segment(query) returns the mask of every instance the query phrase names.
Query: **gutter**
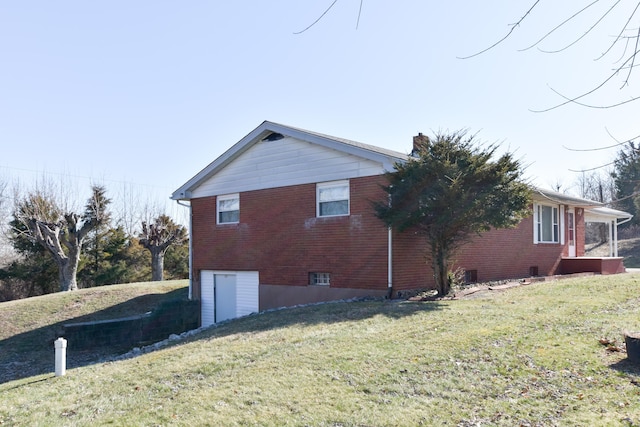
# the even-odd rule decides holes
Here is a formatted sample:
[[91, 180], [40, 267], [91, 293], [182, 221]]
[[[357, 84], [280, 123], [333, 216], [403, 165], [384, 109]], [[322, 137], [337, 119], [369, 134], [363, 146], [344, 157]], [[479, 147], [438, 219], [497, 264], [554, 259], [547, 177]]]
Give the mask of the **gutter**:
[[178, 205], [186, 207], [189, 209], [189, 263], [188, 261], [189, 267], [189, 276], [188, 299], [192, 301], [193, 293], [192, 264], [193, 251], [192, 244], [193, 246], [192, 231], [192, 212], [190, 202], [189, 204], [181, 203], [181, 200], [177, 200]]

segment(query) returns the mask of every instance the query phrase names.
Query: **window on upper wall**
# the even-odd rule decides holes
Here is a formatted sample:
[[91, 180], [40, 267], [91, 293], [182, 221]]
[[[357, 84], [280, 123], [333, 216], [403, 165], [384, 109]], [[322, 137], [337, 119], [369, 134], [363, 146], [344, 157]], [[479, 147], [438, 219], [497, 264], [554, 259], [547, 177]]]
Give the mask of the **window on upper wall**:
[[559, 210], [557, 206], [552, 206], [537, 204], [534, 208], [536, 243], [559, 243], [560, 228], [559, 223]]
[[349, 215], [350, 210], [349, 201], [350, 196], [349, 191], [349, 183], [348, 179], [343, 181], [339, 181], [317, 184], [317, 216], [320, 217], [343, 216]]
[[233, 194], [229, 195], [217, 196], [217, 224], [230, 224], [239, 222], [239, 213], [240, 209], [239, 194]]

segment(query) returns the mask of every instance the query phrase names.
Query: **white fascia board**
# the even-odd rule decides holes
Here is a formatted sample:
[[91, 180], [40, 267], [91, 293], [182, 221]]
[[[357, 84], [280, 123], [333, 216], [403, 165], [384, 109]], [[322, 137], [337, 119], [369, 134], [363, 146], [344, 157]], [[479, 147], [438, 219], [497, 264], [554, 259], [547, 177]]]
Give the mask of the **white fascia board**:
[[532, 198], [534, 201], [538, 201], [542, 203], [552, 203], [560, 205], [565, 205], [573, 207], [592, 208], [603, 206], [603, 203], [591, 200], [581, 198], [561, 193], [532, 186]]
[[175, 200], [190, 199], [192, 190], [196, 187], [203, 181], [215, 173], [253, 145], [256, 142], [272, 131], [268, 129], [269, 122], [265, 121], [259, 126], [231, 147], [225, 152], [179, 188], [172, 194], [171, 199]]

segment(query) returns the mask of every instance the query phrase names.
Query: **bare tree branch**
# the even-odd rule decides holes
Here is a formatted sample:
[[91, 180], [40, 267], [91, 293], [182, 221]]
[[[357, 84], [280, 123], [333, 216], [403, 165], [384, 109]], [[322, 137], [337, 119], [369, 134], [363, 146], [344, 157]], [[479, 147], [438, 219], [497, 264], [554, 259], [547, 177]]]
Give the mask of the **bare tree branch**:
[[365, 0], [361, 0], [360, 3], [358, 15], [357, 20], [356, 26], [356, 30], [358, 29], [361, 15], [362, 11], [363, 1]]
[[550, 88], [553, 92], [567, 100], [567, 101], [561, 104], [551, 107], [547, 109], [540, 110], [536, 110], [530, 109], [529, 111], [537, 113], [547, 112], [565, 105], [571, 103], [581, 106], [593, 109], [608, 109], [618, 107], [635, 101], [640, 99], [640, 96], [633, 97], [629, 99], [612, 104], [602, 105], [597, 105], [589, 104], [577, 101], [581, 97], [588, 95], [586, 94], [582, 95], [573, 99], [569, 98], [552, 88]]
[[337, 0], [334, 0], [332, 4], [312, 23], [309, 26], [302, 30], [298, 32], [294, 32], [293, 34], [298, 35], [303, 33], [308, 30], [320, 21], [329, 11], [337, 2]]
[[639, 2], [634, 9], [634, 10], [629, 16], [627, 20], [620, 30], [620, 31], [611, 44], [607, 50], [603, 53], [601, 55], [598, 59], [600, 59], [608, 54], [613, 48], [623, 37], [623, 35], [628, 29], [629, 24], [640, 6], [640, 2]]
[[[518, 50], [520, 51], [525, 51], [530, 49], [538, 45], [557, 30], [564, 26], [569, 22], [585, 11], [592, 6], [601, 0], [594, 0], [593, 2], [576, 12], [571, 16], [563, 21], [555, 27], [549, 31], [538, 40], [529, 46], [523, 49]], [[561, 50], [566, 49], [566, 47], [562, 49]], [[581, 38], [585, 36], [583, 35]], [[574, 44], [575, 42], [571, 43]]]
[[615, 161], [595, 167], [586, 169], [576, 170], [572, 169], [568, 169], [569, 171], [574, 172], [587, 172], [592, 171], [603, 168], [609, 166], [614, 165], [615, 163]]
[[621, 146], [633, 141], [636, 139], [640, 138], [640, 135], [637, 136], [627, 140], [611, 145], [602, 147], [585, 149], [581, 149], [571, 148], [564, 145], [563, 144], [563, 148], [569, 151], [582, 152], [600, 151]]
[[[575, 40], [562, 48], [555, 50], [546, 50], [539, 48], [539, 51], [546, 53], [558, 53], [568, 49], [580, 41], [600, 24], [609, 13], [619, 4], [621, 0], [618, 0], [615, 4], [610, 7], [594, 24], [579, 37]], [[537, 42], [527, 48], [523, 49], [523, 51], [535, 46], [542, 42], [546, 37], [559, 28], [564, 25], [580, 13], [600, 0], [595, 1], [578, 12], [553, 29]]]
[[458, 57], [458, 59], [469, 59], [480, 55], [492, 49], [500, 44], [510, 37], [515, 30], [525, 19], [532, 11], [538, 4], [541, 0], [536, 0], [530, 8], [515, 24], [511, 24], [511, 28], [506, 35], [494, 43], [490, 46], [478, 52], [468, 56], [462, 57]]
[[629, 80], [634, 67], [635, 67], [635, 59], [638, 52], [640, 37], [640, 27], [635, 37], [636, 41], [634, 54], [631, 56], [632, 60], [631, 64], [628, 66], [629, 70], [627, 76], [623, 85], [621, 88], [629, 85]]

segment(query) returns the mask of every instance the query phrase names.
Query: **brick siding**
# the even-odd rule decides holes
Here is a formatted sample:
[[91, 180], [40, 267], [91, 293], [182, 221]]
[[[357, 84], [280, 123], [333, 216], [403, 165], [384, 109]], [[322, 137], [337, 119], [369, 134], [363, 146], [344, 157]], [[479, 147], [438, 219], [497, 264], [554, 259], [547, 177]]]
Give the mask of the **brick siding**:
[[[387, 289], [387, 229], [375, 216], [371, 202], [387, 197], [380, 186], [386, 183], [383, 176], [350, 179], [350, 215], [342, 217], [316, 218], [316, 184], [307, 184], [240, 193], [240, 224], [216, 225], [216, 197], [192, 199], [193, 241], [194, 297], [199, 298], [199, 270], [260, 271], [260, 285], [308, 286], [310, 272], [331, 272], [331, 288], [369, 289], [379, 291]], [[461, 248], [454, 258], [455, 266], [468, 270], [477, 270], [477, 281], [529, 277], [531, 267], [537, 267], [539, 276], [559, 273], [560, 258], [568, 254], [567, 244], [533, 244], [533, 220], [530, 216], [514, 229], [493, 230], [480, 236]], [[421, 288], [434, 288], [432, 270], [425, 257], [425, 241], [410, 232], [401, 233], [393, 232], [393, 291]], [[584, 210], [577, 207], [575, 216], [577, 256], [584, 255]]]
[[331, 272], [331, 288], [387, 289], [387, 230], [381, 221], [375, 217], [370, 201], [386, 196], [380, 185], [385, 182], [382, 176], [350, 179], [350, 216], [316, 218], [316, 184], [307, 184], [240, 193], [240, 224], [216, 225], [216, 197], [192, 199], [193, 229], [193, 258], [194, 278], [198, 281], [198, 272], [203, 270], [260, 271], [260, 284], [274, 285], [308, 286], [310, 272]]

